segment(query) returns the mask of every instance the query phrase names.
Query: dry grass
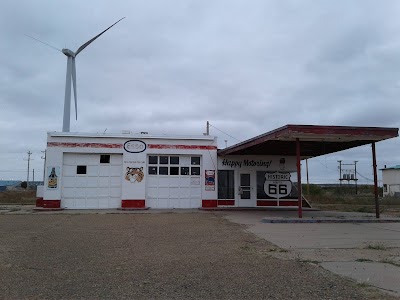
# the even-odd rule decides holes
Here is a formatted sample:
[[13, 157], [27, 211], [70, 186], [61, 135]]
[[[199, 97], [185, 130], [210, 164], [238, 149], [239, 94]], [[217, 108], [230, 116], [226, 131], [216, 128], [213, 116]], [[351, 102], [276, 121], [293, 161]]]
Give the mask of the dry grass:
[[8, 191], [0, 192], [0, 204], [16, 204], [27, 205], [31, 205], [35, 204], [36, 200], [36, 190], [6, 190]]

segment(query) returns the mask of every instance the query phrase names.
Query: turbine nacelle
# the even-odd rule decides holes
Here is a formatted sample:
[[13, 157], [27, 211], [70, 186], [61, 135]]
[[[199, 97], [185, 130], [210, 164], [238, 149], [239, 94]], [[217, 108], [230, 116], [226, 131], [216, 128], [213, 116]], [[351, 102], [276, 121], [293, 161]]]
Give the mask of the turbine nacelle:
[[68, 49], [64, 48], [63, 50], [62, 48], [62, 53], [66, 55], [67, 57], [71, 57], [75, 58], [76, 54], [72, 51]]

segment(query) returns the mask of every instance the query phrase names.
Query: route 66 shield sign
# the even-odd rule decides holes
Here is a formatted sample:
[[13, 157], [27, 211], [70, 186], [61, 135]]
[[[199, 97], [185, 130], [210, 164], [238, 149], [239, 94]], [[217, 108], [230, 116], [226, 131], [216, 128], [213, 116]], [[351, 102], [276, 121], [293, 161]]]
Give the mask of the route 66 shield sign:
[[265, 176], [264, 190], [267, 195], [272, 198], [277, 198], [277, 199], [285, 197], [289, 195], [292, 189], [292, 183], [290, 180], [290, 173], [284, 172], [274, 172], [272, 173], [266, 173]]

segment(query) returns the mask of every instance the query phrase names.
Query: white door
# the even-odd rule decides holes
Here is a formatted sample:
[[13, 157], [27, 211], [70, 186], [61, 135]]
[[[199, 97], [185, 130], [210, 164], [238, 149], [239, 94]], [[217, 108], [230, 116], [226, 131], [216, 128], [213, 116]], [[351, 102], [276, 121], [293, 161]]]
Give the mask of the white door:
[[88, 154], [64, 153], [63, 162], [62, 191], [61, 206], [70, 209], [90, 209], [117, 208], [121, 207], [122, 154]]
[[239, 173], [239, 177], [238, 184], [239, 182], [238, 189], [237, 197], [238, 199], [238, 206], [243, 207], [254, 207], [255, 205], [255, 199], [256, 195], [255, 195], [253, 187], [255, 178], [254, 174], [251, 172], [241, 172]]
[[197, 208], [201, 206], [201, 179], [200, 156], [158, 155], [148, 155], [146, 187], [146, 205], [152, 208]]

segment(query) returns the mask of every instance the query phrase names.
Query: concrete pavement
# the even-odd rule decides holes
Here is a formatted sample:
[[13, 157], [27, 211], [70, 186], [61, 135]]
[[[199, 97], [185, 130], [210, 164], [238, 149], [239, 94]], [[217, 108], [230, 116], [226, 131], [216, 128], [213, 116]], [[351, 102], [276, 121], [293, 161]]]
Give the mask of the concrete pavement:
[[[315, 263], [337, 274], [352, 278], [361, 284], [371, 285], [391, 294], [400, 297], [400, 223], [288, 223], [284, 224], [268, 223], [263, 223], [263, 218], [292, 217], [291, 213], [256, 211], [248, 212], [244, 211], [238, 212], [221, 212], [229, 220], [241, 224], [247, 225], [247, 230], [277, 245], [276, 251], [271, 251], [271, 255], [282, 259], [295, 260], [306, 262]], [[306, 212], [314, 217], [322, 218], [335, 216], [345, 218], [370, 218], [369, 214], [326, 212]]]

